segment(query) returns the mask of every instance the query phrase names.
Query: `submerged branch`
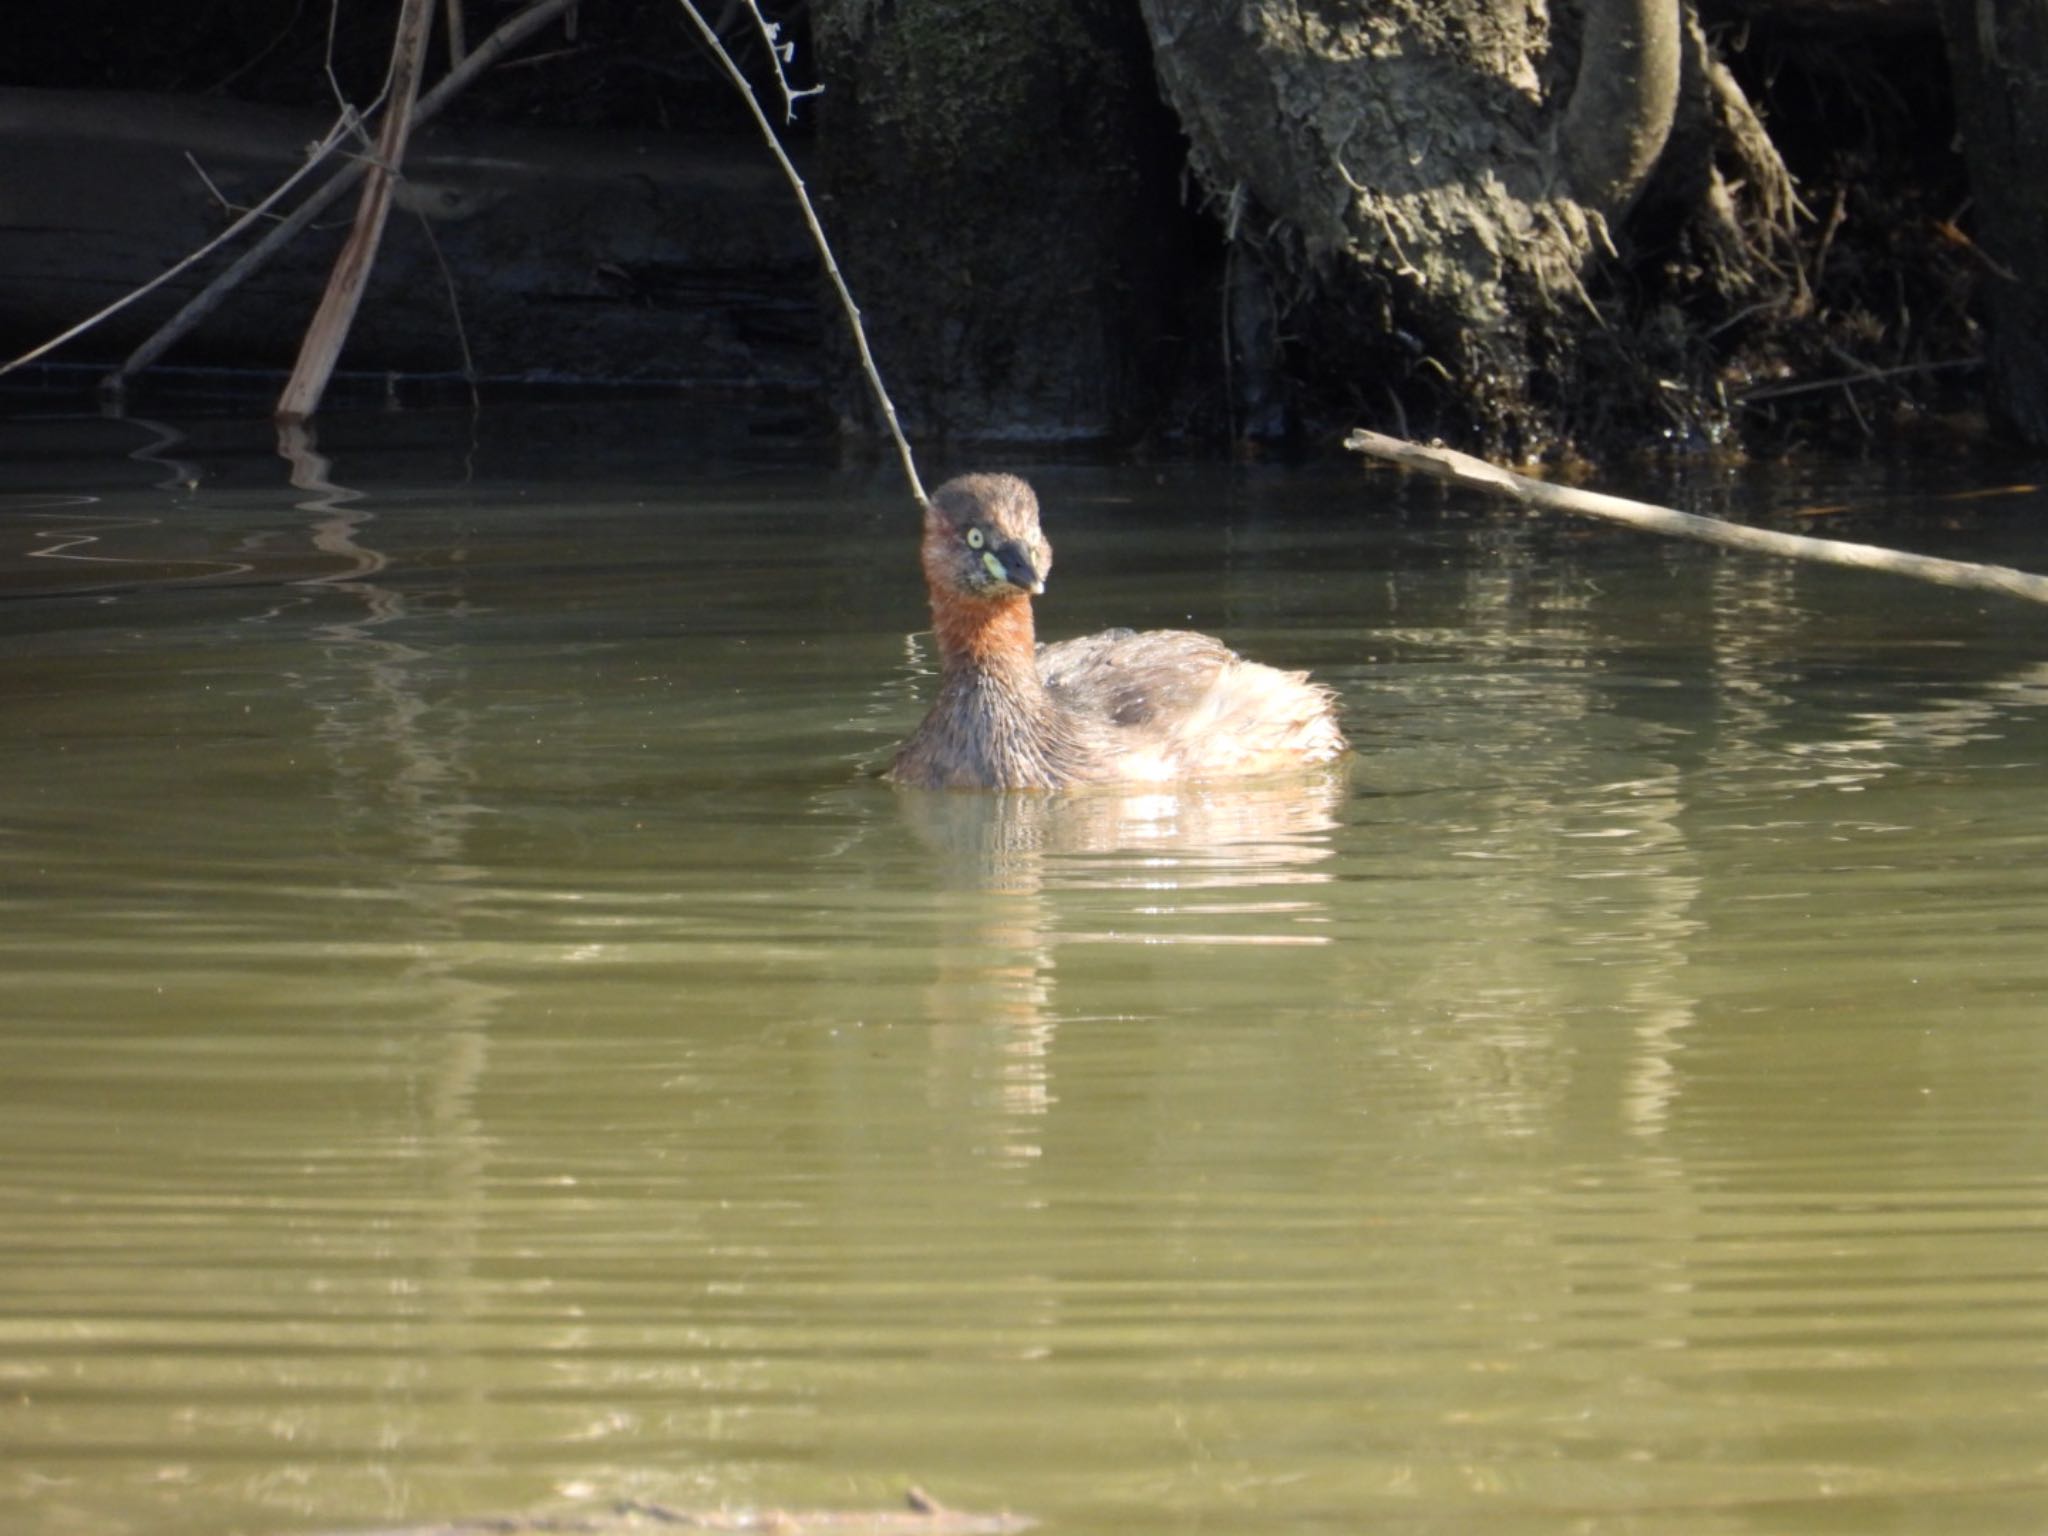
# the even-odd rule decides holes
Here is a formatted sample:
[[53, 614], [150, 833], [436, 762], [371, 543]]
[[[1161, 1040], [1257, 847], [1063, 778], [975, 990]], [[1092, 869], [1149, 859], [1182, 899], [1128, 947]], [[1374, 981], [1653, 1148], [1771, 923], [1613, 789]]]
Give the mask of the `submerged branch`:
[[1433, 477], [1498, 492], [1534, 508], [1605, 519], [1666, 536], [1687, 538], [1755, 553], [1884, 572], [1949, 586], [1994, 592], [2028, 601], [2048, 603], [2048, 577], [2004, 567], [1917, 555], [1876, 546], [1789, 534], [1751, 527], [1604, 494], [1563, 487], [1520, 475], [1469, 455], [1360, 429], [1347, 436], [1344, 447]]

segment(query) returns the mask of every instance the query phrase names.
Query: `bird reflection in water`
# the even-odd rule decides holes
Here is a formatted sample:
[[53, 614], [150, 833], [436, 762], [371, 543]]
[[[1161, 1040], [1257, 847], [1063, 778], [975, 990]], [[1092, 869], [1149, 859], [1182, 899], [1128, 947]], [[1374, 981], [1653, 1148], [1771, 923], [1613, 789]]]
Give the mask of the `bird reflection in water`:
[[939, 878], [959, 895], [942, 908], [937, 968], [924, 992], [926, 1018], [933, 1035], [933, 1097], [976, 1110], [992, 1136], [986, 1151], [1009, 1161], [1040, 1156], [1043, 1117], [1054, 1102], [1050, 1056], [1057, 1032], [1056, 954], [1072, 945], [1317, 946], [1331, 943], [1321, 887], [1332, 879], [1333, 838], [1350, 777], [1348, 760], [1297, 774], [1259, 781], [1093, 789], [1069, 794], [900, 792], [902, 817], [935, 860]]

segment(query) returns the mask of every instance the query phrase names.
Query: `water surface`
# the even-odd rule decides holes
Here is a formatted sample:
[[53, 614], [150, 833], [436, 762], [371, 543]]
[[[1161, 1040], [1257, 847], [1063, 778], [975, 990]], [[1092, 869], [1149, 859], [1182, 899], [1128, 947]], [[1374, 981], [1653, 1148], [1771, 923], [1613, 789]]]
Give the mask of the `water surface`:
[[[2048, 1524], [2048, 628], [2020, 604], [1528, 520], [1355, 469], [1035, 467], [1059, 561], [1040, 623], [1055, 638], [1112, 623], [1196, 626], [1337, 685], [1360, 754], [1345, 772], [1271, 784], [1060, 799], [898, 794], [874, 777], [932, 687], [907, 513], [885, 472], [652, 432], [645, 416], [345, 417], [293, 466], [249, 424], [23, 420], [0, 440], [0, 1528], [30, 1536], [313, 1532], [648, 1499], [689, 1506], [886, 1507], [915, 1481], [956, 1506], [1028, 1510], [1051, 1532], [2009, 1532]], [[1804, 526], [2048, 569], [2047, 497], [1944, 500], [1978, 481], [1848, 467], [1734, 474], [1666, 495]]]

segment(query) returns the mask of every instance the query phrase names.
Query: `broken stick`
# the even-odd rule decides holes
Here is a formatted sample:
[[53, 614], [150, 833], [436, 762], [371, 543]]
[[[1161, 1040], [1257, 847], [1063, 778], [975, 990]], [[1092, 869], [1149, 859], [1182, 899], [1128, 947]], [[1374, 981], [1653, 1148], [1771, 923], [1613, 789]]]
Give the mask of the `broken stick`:
[[1345, 438], [1345, 448], [1438, 478], [1504, 494], [1528, 506], [1623, 523], [1647, 532], [1697, 540], [1755, 553], [1884, 572], [1954, 587], [1989, 591], [2028, 601], [2048, 603], [2048, 578], [2008, 567], [1923, 556], [1871, 545], [1795, 535], [1733, 523], [1606, 494], [1573, 489], [1526, 477], [1461, 452], [1358, 429]]
[[393, 182], [403, 158], [420, 80], [431, 0], [403, 0], [393, 44], [389, 100], [381, 120], [373, 164], [368, 173], [353, 229], [338, 256], [321, 303], [306, 333], [297, 362], [276, 407], [275, 416], [283, 422], [304, 421], [316, 411], [348, 333], [375, 260], [389, 208]]

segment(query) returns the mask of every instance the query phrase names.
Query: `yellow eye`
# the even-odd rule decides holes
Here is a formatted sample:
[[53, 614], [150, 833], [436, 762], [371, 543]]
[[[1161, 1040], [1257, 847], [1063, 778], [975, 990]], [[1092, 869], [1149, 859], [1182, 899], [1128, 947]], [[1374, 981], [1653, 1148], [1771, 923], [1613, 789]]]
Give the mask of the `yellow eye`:
[[979, 550], [983, 548], [986, 541], [985, 536], [979, 527], [971, 527], [966, 534], [966, 541], [970, 549]]

